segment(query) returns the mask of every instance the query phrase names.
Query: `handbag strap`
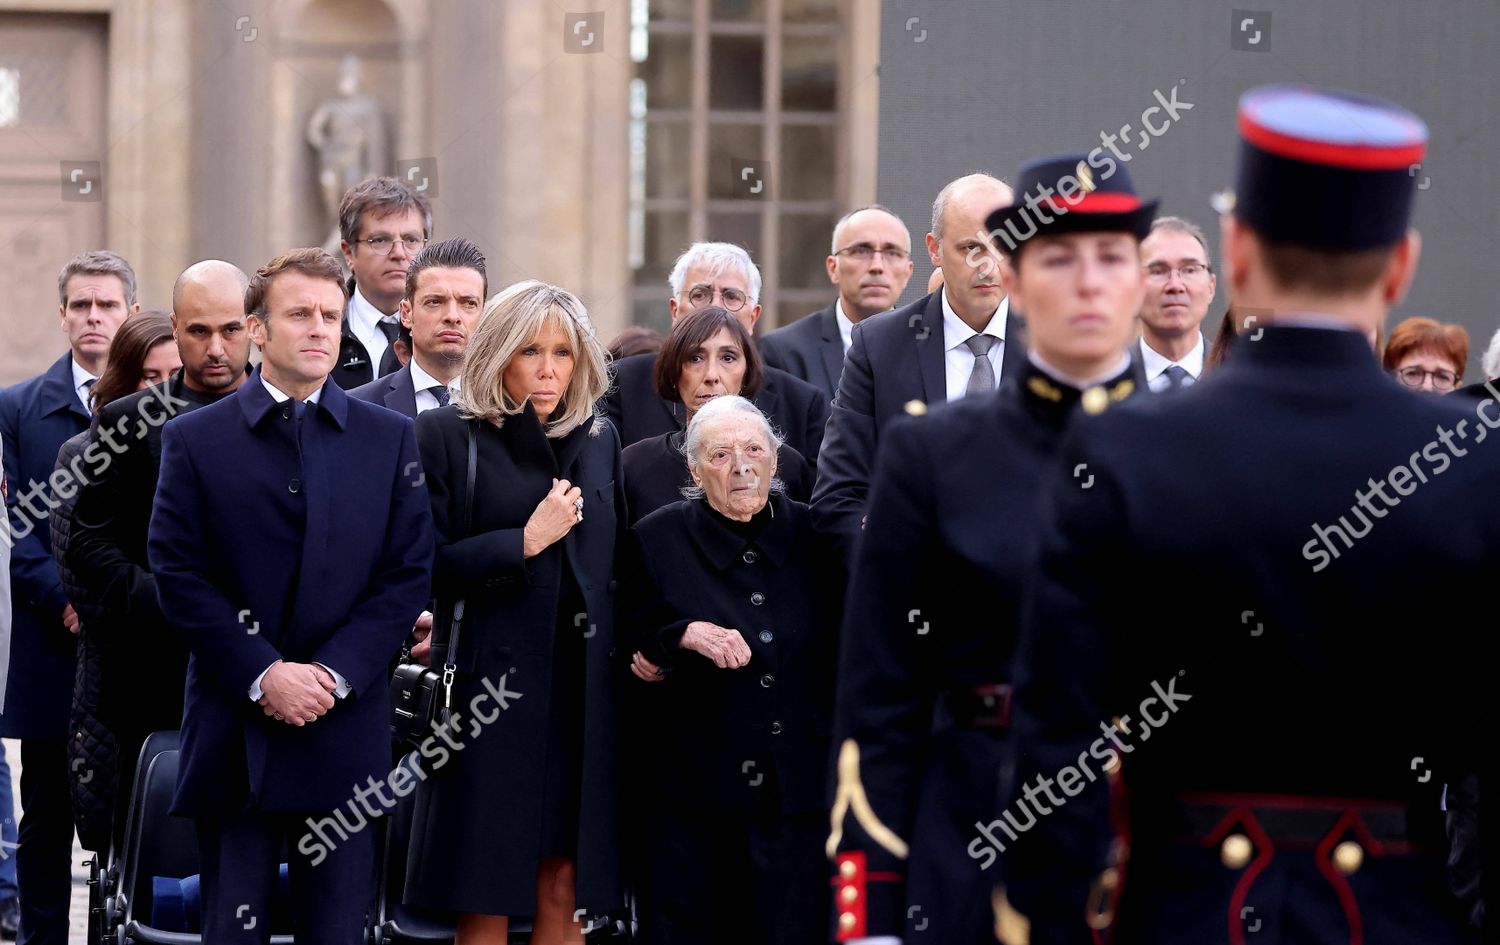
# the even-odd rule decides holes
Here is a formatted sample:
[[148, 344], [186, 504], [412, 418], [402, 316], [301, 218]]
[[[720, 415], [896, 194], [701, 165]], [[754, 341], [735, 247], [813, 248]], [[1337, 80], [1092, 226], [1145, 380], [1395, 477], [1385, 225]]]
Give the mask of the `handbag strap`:
[[[461, 523], [461, 534], [468, 538], [472, 528], [472, 515], [477, 472], [477, 441], [478, 419], [468, 421], [467, 430], [467, 462], [463, 511]], [[446, 657], [443, 669], [443, 681], [445, 689], [445, 705], [448, 701], [456, 668], [455, 661], [465, 604], [463, 599], [459, 599], [454, 605]]]

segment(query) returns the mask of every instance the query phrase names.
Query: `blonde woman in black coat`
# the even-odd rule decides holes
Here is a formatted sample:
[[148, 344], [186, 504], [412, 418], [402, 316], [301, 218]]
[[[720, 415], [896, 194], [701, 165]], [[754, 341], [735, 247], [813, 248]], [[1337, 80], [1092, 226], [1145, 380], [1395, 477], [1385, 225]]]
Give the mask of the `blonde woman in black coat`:
[[[533, 916], [533, 944], [582, 943], [584, 926], [573, 917], [618, 913], [623, 899], [618, 863], [612, 649], [615, 544], [624, 510], [618, 436], [592, 409], [607, 384], [604, 353], [581, 302], [566, 290], [529, 280], [505, 289], [487, 303], [473, 334], [455, 403], [420, 415], [418, 439], [438, 537], [433, 586], [439, 607], [431, 665], [445, 661], [454, 601], [466, 602], [455, 659], [459, 671], [451, 706], [461, 715], [451, 741], [423, 753], [406, 892], [412, 904], [459, 913], [457, 945], [505, 944], [510, 916]], [[477, 423], [478, 461], [471, 525], [462, 529], [469, 425]]]

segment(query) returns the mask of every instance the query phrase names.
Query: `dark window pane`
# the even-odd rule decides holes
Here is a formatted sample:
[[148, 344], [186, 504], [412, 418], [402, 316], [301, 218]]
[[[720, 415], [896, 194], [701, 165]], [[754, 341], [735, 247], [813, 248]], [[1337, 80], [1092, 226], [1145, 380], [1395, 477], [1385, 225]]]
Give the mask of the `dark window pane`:
[[832, 229], [837, 217], [830, 214], [809, 215], [803, 214], [782, 215], [779, 221], [780, 256], [779, 285], [788, 288], [814, 288], [828, 285], [826, 266]]
[[654, 328], [665, 334], [670, 331], [671, 318], [666, 302], [668, 290], [664, 288], [660, 299], [647, 299], [637, 298], [632, 305], [632, 323]]
[[649, 6], [649, 17], [650, 21], [665, 20], [691, 20], [693, 0], [648, 0]]
[[733, 22], [765, 22], [765, 0], [711, 0], [711, 17], [714, 21]]
[[691, 65], [690, 38], [686, 36], [653, 34], [649, 38], [647, 58], [638, 65], [638, 75], [647, 82], [647, 109], [686, 109], [691, 105]]
[[761, 214], [758, 210], [753, 212], [741, 213], [711, 213], [708, 218], [708, 240], [734, 243], [746, 249], [758, 266], [764, 268], [764, 261], [760, 259], [761, 240], [760, 236]]
[[[709, 126], [709, 197], [714, 198], [737, 198], [754, 199], [756, 195], [751, 192], [757, 178], [762, 180], [761, 193], [767, 192], [764, 176], [767, 172], [767, 163], [762, 152], [762, 128], [758, 125], [737, 125], [715, 124]], [[744, 172], [746, 166], [753, 168], [747, 176]]]
[[782, 107], [787, 110], [832, 112], [836, 110], [837, 47], [835, 43], [825, 38], [792, 36], [785, 38], [783, 46], [782, 91]]
[[689, 151], [690, 129], [686, 123], [648, 122], [646, 128], [646, 192], [648, 197], [687, 198], [689, 190]]
[[789, 23], [834, 23], [837, 19], [838, 0], [783, 0], [783, 21]]
[[676, 211], [647, 212], [645, 223], [643, 264], [635, 270], [633, 281], [636, 286], [660, 287], [663, 307], [670, 291], [666, 280], [678, 255], [688, 246], [688, 213]]
[[835, 126], [782, 125], [782, 157], [780, 164], [783, 171], [780, 181], [780, 197], [786, 200], [836, 200], [835, 185], [835, 132]]
[[710, 45], [710, 108], [725, 110], [760, 110], [763, 106], [763, 79], [764, 75], [763, 38], [756, 36], [713, 36]]

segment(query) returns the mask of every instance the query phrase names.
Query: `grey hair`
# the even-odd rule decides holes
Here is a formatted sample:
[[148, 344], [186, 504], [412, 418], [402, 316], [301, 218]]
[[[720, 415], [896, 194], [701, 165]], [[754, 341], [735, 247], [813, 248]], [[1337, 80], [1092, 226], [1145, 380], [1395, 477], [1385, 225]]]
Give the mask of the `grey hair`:
[[[765, 414], [748, 399], [735, 395], [720, 395], [712, 399], [695, 413], [687, 424], [682, 447], [682, 453], [691, 471], [699, 465], [697, 456], [702, 440], [702, 428], [705, 423], [734, 414], [744, 414], [757, 420], [767, 438], [774, 458], [785, 442]], [[697, 484], [682, 487], [681, 494], [688, 499], [702, 499], [705, 492]], [[785, 490], [784, 483], [773, 475], [769, 488], [770, 494], [782, 494]]]
[[1490, 340], [1488, 346], [1481, 359], [1481, 365], [1487, 379], [1500, 377], [1500, 330], [1497, 330]]
[[1204, 251], [1206, 259], [1210, 254], [1209, 245], [1204, 231], [1197, 225], [1183, 218], [1176, 216], [1162, 216], [1155, 219], [1152, 224], [1148, 236], [1155, 234], [1158, 230], [1166, 230], [1185, 234], [1191, 236], [1199, 242]]
[[707, 267], [710, 273], [717, 276], [729, 269], [739, 269], [746, 278], [750, 305], [758, 304], [762, 286], [761, 273], [745, 249], [735, 244], [723, 242], [696, 242], [678, 257], [669, 276], [669, 284], [673, 298], [682, 294], [688, 270], [701, 265]]
[[873, 203], [852, 210], [844, 214], [836, 223], [832, 232], [830, 247], [830, 255], [836, 254], [839, 249], [838, 240], [840, 232], [845, 225], [854, 215], [867, 211], [877, 211], [885, 213], [895, 219], [905, 228], [905, 223], [896, 212], [881, 204]]
[[938, 240], [942, 240], [944, 219], [948, 205], [955, 193], [982, 182], [1004, 189], [1009, 190], [1008, 184], [1001, 180], [985, 172], [976, 172], [958, 178], [945, 185], [939, 192], [932, 205], [931, 232]]
[[70, 279], [79, 275], [115, 275], [123, 286], [126, 307], [134, 305], [137, 300], [136, 276], [132, 267], [124, 258], [115, 253], [106, 250], [82, 252], [68, 261], [59, 274], [58, 285], [60, 305], [67, 306], [67, 285]]

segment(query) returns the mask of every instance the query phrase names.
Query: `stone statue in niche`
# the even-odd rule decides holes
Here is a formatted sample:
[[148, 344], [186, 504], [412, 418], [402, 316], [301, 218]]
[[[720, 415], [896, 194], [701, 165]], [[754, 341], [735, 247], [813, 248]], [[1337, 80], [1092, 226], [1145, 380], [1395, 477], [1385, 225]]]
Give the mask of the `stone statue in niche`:
[[340, 237], [337, 218], [339, 205], [346, 190], [367, 178], [390, 172], [386, 151], [387, 130], [385, 118], [378, 101], [362, 92], [362, 64], [358, 57], [349, 55], [342, 60], [339, 73], [338, 94], [319, 105], [309, 119], [305, 136], [319, 156], [319, 184], [328, 218], [334, 220], [332, 232], [324, 247], [339, 258]]

